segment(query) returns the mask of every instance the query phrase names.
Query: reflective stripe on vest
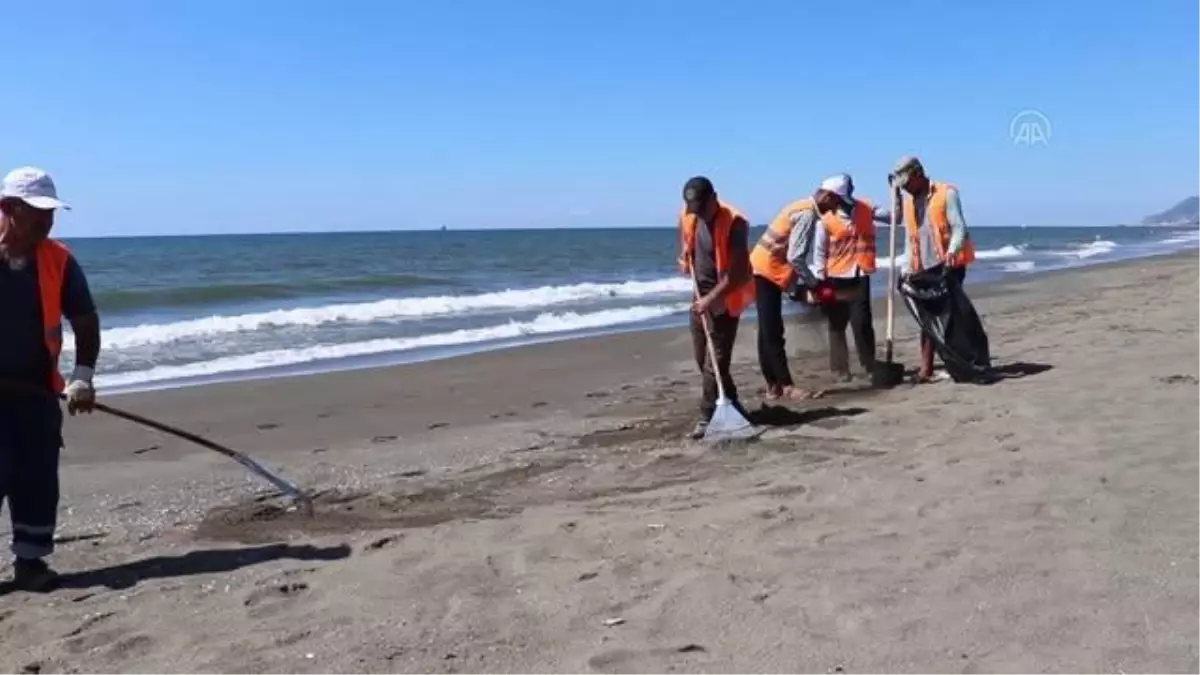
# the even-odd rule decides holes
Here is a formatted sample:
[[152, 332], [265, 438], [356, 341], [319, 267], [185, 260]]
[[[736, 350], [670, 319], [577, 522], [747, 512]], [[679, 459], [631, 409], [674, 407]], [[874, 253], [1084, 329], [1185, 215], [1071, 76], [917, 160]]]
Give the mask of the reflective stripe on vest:
[[[731, 258], [730, 236], [733, 225], [739, 219], [749, 223], [740, 212], [722, 202], [718, 202], [718, 214], [713, 227], [714, 250], [716, 266], [719, 274], [727, 273], [730, 268]], [[685, 271], [691, 272], [691, 259], [694, 253], [696, 233], [699, 220], [697, 216], [687, 213], [686, 209], [681, 211], [679, 218], [682, 252], [681, 258], [685, 261]], [[737, 317], [754, 301], [755, 293], [753, 278], [737, 288], [732, 289], [725, 295], [725, 309], [730, 316]]]
[[44, 343], [49, 356], [51, 371], [49, 384], [54, 392], [59, 393], [65, 389], [64, 379], [59, 371], [59, 358], [61, 354], [63, 338], [62, 315], [62, 299], [66, 265], [70, 254], [68, 249], [58, 241], [47, 239], [38, 245], [36, 252], [38, 282], [41, 307]]
[[787, 290], [795, 281], [798, 272], [787, 262], [787, 250], [797, 214], [805, 210], [810, 210], [814, 208], [811, 198], [805, 198], [794, 202], [784, 207], [777, 215], [760, 238], [751, 253], [750, 260], [753, 273], [770, 281], [781, 289]]
[[856, 266], [864, 275], [876, 272], [876, 230], [874, 222], [874, 208], [868, 203], [857, 199], [850, 215], [852, 227], [848, 227], [836, 213], [828, 212], [822, 215], [822, 222], [827, 232], [829, 241], [825, 263], [825, 276], [838, 277], [851, 276]]
[[[933, 238], [938, 258], [944, 258], [949, 247], [952, 229], [948, 221], [946, 193], [950, 189], [955, 189], [952, 184], [931, 181], [925, 209], [925, 220], [933, 231]], [[912, 195], [905, 194], [903, 206], [904, 219], [911, 252], [910, 269], [915, 272], [922, 269], [922, 259], [920, 241], [920, 223], [917, 219], [915, 203]], [[975, 260], [974, 244], [968, 236], [964, 241], [960, 251], [948, 261], [951, 267], [965, 267]]]

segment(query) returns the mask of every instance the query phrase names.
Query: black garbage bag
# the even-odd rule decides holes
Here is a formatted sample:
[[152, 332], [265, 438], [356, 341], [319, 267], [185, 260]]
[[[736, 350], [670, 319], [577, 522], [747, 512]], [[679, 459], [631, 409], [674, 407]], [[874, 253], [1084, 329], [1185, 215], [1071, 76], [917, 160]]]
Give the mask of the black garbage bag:
[[989, 384], [1001, 378], [992, 367], [988, 336], [981, 320], [958, 280], [947, 273], [944, 265], [909, 275], [900, 282], [899, 295], [924, 334], [932, 340], [936, 352], [945, 364], [947, 372], [955, 382]]

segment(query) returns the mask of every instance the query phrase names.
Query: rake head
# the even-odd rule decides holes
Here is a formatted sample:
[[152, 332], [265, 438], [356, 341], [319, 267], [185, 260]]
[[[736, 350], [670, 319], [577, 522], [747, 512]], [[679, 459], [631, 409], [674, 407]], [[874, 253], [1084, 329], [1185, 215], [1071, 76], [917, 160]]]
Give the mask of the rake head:
[[737, 440], [745, 440], [757, 437], [760, 432], [738, 409], [730, 399], [722, 398], [717, 401], [714, 412], [706, 427], [703, 440], [710, 443]]

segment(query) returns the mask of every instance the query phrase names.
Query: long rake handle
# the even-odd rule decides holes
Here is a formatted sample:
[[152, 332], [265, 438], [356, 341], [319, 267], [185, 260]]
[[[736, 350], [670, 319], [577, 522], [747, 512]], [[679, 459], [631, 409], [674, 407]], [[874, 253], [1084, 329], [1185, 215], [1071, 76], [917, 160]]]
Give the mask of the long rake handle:
[[[718, 391], [718, 400], [726, 400], [726, 393], [723, 384], [723, 379], [719, 367], [716, 353], [709, 322], [709, 317], [707, 313], [700, 314], [700, 319], [705, 336], [707, 350], [716, 382]], [[697, 300], [701, 297], [699, 289], [698, 280], [695, 272], [694, 263], [690, 264], [693, 286], [694, 298]]]
[[[233, 459], [257, 475], [265, 479], [282, 492], [294, 498], [307, 502], [309, 498], [300, 487], [275, 473], [245, 454], [190, 432], [126, 411], [100, 403], [95, 403], [94, 408], [106, 413], [180, 438], [214, 451]], [[66, 400], [65, 394], [59, 394], [59, 399]]]
[[[255, 474], [268, 481], [283, 493], [303, 503], [307, 510], [311, 512], [312, 500], [301, 488], [264, 466], [245, 454], [185, 430], [101, 403], [97, 402], [92, 406], [101, 412], [139, 424], [188, 441], [219, 453], [236, 461]], [[15, 382], [0, 380], [0, 388], [26, 393], [32, 395], [51, 396], [63, 401], [68, 400], [65, 393], [52, 394], [47, 390]]]

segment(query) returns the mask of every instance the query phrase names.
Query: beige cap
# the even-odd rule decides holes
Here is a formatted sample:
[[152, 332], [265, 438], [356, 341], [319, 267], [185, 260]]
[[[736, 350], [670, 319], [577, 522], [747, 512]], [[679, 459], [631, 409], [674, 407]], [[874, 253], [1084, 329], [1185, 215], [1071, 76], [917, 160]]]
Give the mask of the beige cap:
[[894, 185], [903, 185], [906, 181], [909, 175], [915, 170], [923, 170], [923, 166], [917, 156], [907, 155], [899, 159], [893, 168], [890, 175]]

